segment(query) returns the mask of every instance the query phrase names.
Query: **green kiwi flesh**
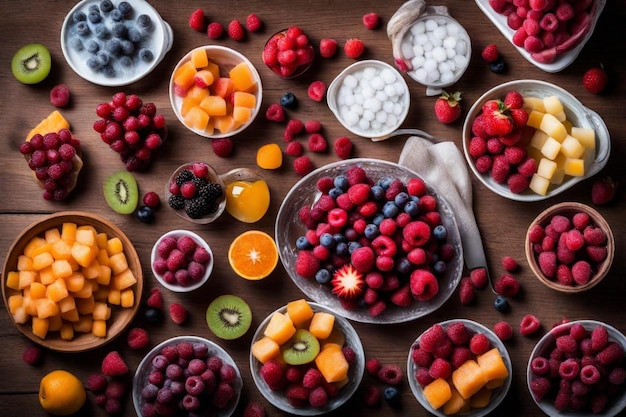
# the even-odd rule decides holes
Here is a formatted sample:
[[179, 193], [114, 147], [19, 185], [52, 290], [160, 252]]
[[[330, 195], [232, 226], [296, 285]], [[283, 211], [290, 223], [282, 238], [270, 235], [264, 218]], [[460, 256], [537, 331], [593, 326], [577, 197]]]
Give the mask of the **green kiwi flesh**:
[[306, 329], [298, 329], [290, 339], [280, 347], [283, 359], [287, 364], [294, 365], [302, 365], [312, 362], [316, 357], [320, 351], [320, 344], [316, 337]]
[[239, 297], [232, 295], [222, 295], [213, 300], [209, 305], [206, 311], [206, 321], [209, 328], [217, 337], [226, 340], [234, 340], [244, 335], [250, 327], [252, 322], [252, 312], [247, 303]]
[[21, 48], [13, 55], [11, 63], [12, 73], [17, 80], [24, 84], [35, 84], [41, 82], [48, 76], [51, 68], [51, 56], [47, 47], [38, 43], [25, 45]]
[[105, 181], [103, 187], [103, 192], [108, 205], [116, 212], [122, 214], [130, 214], [134, 212], [138, 204], [139, 198], [138, 185], [133, 175], [129, 172], [120, 170], [110, 175]]

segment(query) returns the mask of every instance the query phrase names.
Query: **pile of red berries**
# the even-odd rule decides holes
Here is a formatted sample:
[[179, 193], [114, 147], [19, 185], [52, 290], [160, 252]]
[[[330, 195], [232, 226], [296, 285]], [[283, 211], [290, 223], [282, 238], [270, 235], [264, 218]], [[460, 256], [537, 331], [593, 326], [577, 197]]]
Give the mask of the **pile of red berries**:
[[162, 146], [167, 137], [167, 130], [164, 116], [158, 113], [154, 103], [146, 103], [136, 94], [127, 95], [123, 92], [119, 92], [113, 95], [111, 102], [102, 102], [96, 108], [96, 114], [101, 118], [94, 123], [93, 127], [96, 132], [100, 133], [101, 139], [119, 154], [128, 171], [144, 171], [150, 166], [155, 150]]
[[269, 39], [264, 48], [262, 57], [265, 64], [275, 73], [283, 77], [291, 77], [297, 75], [307, 69], [313, 61], [314, 57], [314, 48], [310, 43], [308, 37], [301, 28], [294, 26], [290, 26], [286, 31], [277, 33]]

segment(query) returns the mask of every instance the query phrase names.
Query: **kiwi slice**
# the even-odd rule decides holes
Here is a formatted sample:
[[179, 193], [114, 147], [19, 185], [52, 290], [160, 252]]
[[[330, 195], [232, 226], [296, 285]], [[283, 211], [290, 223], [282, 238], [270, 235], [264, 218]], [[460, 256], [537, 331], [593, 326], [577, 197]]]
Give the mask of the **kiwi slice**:
[[126, 171], [120, 170], [110, 175], [105, 181], [103, 187], [104, 196], [109, 206], [116, 212], [122, 214], [130, 214], [134, 212], [138, 204], [139, 197], [138, 186], [136, 180], [132, 174]]
[[248, 304], [242, 298], [232, 295], [222, 295], [213, 300], [208, 307], [206, 311], [206, 321], [210, 330], [218, 337], [225, 340], [231, 340], [236, 339], [244, 335], [250, 327], [252, 320], [252, 313]]
[[320, 351], [320, 344], [316, 337], [306, 329], [298, 329], [290, 339], [280, 347], [283, 360], [288, 364], [293, 365], [302, 365], [313, 361]]
[[25, 45], [21, 48], [13, 55], [11, 63], [12, 73], [17, 80], [24, 84], [35, 84], [44, 80], [49, 74], [51, 67], [51, 55], [47, 47], [38, 43]]

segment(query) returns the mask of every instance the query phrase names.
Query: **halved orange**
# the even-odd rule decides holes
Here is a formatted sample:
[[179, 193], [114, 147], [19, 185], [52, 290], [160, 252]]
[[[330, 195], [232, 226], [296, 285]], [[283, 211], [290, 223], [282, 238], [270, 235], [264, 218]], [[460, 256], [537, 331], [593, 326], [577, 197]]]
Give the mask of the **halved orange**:
[[250, 230], [241, 234], [234, 239], [229, 248], [228, 255], [229, 262], [233, 270], [241, 277], [250, 280], [259, 280], [268, 276], [275, 268], [278, 262], [278, 250], [275, 241], [271, 236], [264, 232], [259, 230]]

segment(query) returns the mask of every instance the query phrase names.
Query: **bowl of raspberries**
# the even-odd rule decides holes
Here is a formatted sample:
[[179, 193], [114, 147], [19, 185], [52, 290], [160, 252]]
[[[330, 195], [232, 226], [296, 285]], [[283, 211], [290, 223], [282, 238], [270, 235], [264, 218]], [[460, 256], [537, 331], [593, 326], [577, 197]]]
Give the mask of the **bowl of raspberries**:
[[415, 397], [422, 406], [432, 414], [441, 417], [457, 414], [474, 417], [486, 416], [493, 412], [506, 396], [512, 382], [512, 366], [509, 354], [503, 343], [493, 331], [479, 323], [464, 319], [452, 319], [432, 325], [417, 338], [410, 348], [407, 363], [407, 373], [411, 389]]
[[243, 381], [239, 370], [233, 358], [221, 347], [212, 341], [196, 336], [179, 336], [164, 341], [153, 348], [140, 362], [133, 378], [133, 389], [132, 394], [135, 411], [139, 416], [160, 415], [179, 415], [183, 414], [209, 415], [228, 417], [234, 413], [240, 398]]
[[600, 213], [585, 204], [574, 202], [564, 202], [552, 206], [540, 213], [530, 224], [526, 235], [525, 244], [526, 258], [533, 273], [544, 285], [561, 292], [572, 293], [583, 292], [599, 284], [611, 268], [615, 247], [614, 236], [608, 223]]
[[553, 328], [540, 339], [533, 350], [528, 361], [527, 372], [528, 389], [538, 407], [547, 415], [572, 416], [589, 416], [593, 415], [612, 416], [620, 415], [626, 404], [626, 371], [624, 367], [624, 359], [626, 344], [626, 338], [620, 331], [608, 324], [592, 320], [578, 320], [561, 324]]
[[470, 108], [463, 127], [463, 146], [466, 159], [471, 170], [486, 187], [499, 195], [512, 200], [529, 202], [547, 199], [555, 196], [599, 172], [608, 163], [611, 147], [611, 140], [605, 123], [597, 113], [586, 107], [572, 94], [558, 86], [540, 80], [517, 80], [501, 84], [485, 92]]
[[358, 158], [329, 164], [310, 173], [293, 186], [281, 204], [276, 220], [275, 233], [281, 261], [295, 284], [312, 300], [351, 320], [368, 323], [396, 323], [409, 321], [435, 311], [451, 296], [460, 280], [463, 266], [462, 248], [454, 214], [446, 200], [436, 190], [436, 184], [427, 184], [414, 172], [395, 163], [375, 159]]

